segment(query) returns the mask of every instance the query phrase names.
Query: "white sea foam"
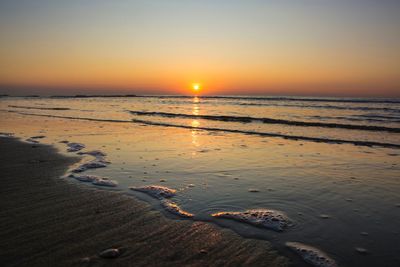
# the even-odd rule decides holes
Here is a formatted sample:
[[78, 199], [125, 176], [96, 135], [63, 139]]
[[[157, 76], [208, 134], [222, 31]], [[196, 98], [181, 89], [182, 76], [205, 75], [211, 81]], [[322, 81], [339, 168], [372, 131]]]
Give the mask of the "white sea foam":
[[87, 182], [91, 183], [95, 185], [102, 186], [114, 187], [118, 185], [119, 184], [115, 181], [105, 177], [101, 177], [93, 175], [76, 175], [72, 174], [68, 176], [82, 182]]
[[92, 150], [94, 151], [80, 152], [77, 154], [84, 155], [90, 155], [97, 158], [99, 157], [103, 157], [107, 156], [107, 154], [99, 150]]
[[100, 186], [115, 187], [118, 185], [118, 182], [114, 181], [116, 180], [111, 180], [107, 178], [101, 177], [99, 177], [99, 178], [93, 181], [92, 184]]
[[0, 137], [11, 137], [15, 135], [12, 133], [4, 132], [0, 132]]
[[183, 210], [175, 203], [170, 200], [166, 199], [164, 199], [161, 203], [164, 208], [168, 211], [172, 213], [181, 217], [187, 218], [191, 218], [195, 215], [193, 214]]
[[41, 135], [37, 136], [33, 136], [29, 138], [33, 139], [42, 139], [46, 137], [47, 136]]
[[26, 139], [26, 141], [30, 143], [38, 144], [40, 142], [38, 140], [31, 138]]
[[83, 152], [79, 152], [76, 154], [83, 155], [89, 155], [95, 157], [97, 162], [103, 163], [105, 164], [109, 164], [110, 162], [105, 158], [107, 154], [99, 150], [92, 150], [94, 151]]
[[337, 267], [337, 266], [336, 262], [323, 252], [322, 251], [318, 249], [301, 243], [295, 242], [287, 242], [286, 245], [288, 247], [294, 251], [299, 255], [307, 262], [316, 267]]
[[36, 139], [42, 139], [46, 137], [47, 136], [41, 135], [37, 136], [33, 136], [25, 140], [30, 143], [38, 144], [40, 142]]
[[70, 152], [75, 152], [79, 151], [84, 148], [85, 148], [85, 145], [84, 145], [80, 143], [67, 143], [68, 148], [67, 151]]
[[107, 165], [106, 163], [97, 161], [90, 161], [92, 162], [85, 163], [80, 166], [72, 171], [72, 172], [77, 173], [83, 172], [89, 169], [102, 168], [106, 167]]
[[257, 209], [253, 210], [249, 210], [242, 212], [220, 212], [212, 214], [213, 217], [215, 217], [231, 219], [267, 228], [277, 231], [283, 231], [288, 225], [289, 227], [290, 222], [289, 218], [283, 213], [278, 211], [266, 209]]
[[154, 185], [148, 185], [150, 186], [136, 187], [132, 187], [129, 189], [133, 190], [143, 192], [150, 195], [151, 196], [160, 199], [169, 198], [176, 195], [176, 190], [168, 188], [169, 187]]
[[194, 216], [194, 214], [188, 212], [181, 209], [178, 204], [166, 198], [169, 198], [175, 196], [176, 192], [176, 190], [164, 186], [152, 185], [148, 185], [150, 186], [136, 187], [132, 187], [129, 189], [136, 191], [140, 191], [160, 200], [161, 200], [161, 204], [163, 208], [172, 213], [181, 217], [188, 218], [190, 218]]
[[73, 178], [82, 182], [92, 182], [99, 178], [98, 176], [90, 175], [74, 175], [72, 174], [68, 176], [71, 178]]

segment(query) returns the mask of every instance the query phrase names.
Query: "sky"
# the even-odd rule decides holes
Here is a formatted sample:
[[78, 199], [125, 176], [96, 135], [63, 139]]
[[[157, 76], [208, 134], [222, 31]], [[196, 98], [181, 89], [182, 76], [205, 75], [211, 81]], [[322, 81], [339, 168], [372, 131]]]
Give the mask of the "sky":
[[354, 96], [400, 97], [400, 1], [392, 0], [275, 0], [122, 0], [118, 1], [92, 0], [0, 0], [0, 94], [34, 94], [53, 95], [88, 94], [190, 94], [192, 83], [200, 83], [202, 94], [279, 95]]

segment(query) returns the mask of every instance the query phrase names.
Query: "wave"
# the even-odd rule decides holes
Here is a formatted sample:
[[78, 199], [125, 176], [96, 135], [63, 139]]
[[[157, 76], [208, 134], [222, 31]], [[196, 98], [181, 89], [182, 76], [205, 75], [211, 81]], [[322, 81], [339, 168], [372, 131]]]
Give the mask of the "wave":
[[334, 116], [330, 117], [324, 116], [315, 115], [313, 116], [312, 116], [307, 117], [313, 119], [326, 120], [344, 120], [351, 121], [364, 122], [366, 121], [384, 123], [400, 123], [400, 118], [392, 117], [378, 116], [374, 117], [372, 116], [356, 115], [352, 115], [347, 117], [343, 116]]
[[244, 123], [259, 122], [269, 124], [281, 124], [293, 126], [312, 127], [335, 128], [348, 129], [352, 130], [375, 131], [383, 131], [395, 133], [400, 133], [400, 128], [394, 128], [382, 126], [359, 125], [349, 124], [328, 123], [318, 122], [313, 122], [295, 121], [279, 119], [265, 118], [259, 118], [242, 116], [204, 115], [183, 114], [179, 113], [156, 112], [136, 111], [129, 111], [131, 114], [141, 116], [154, 116], [176, 118], [202, 119], [209, 120], [221, 121], [234, 122], [240, 122]]
[[400, 117], [398, 116], [381, 115], [379, 114], [363, 114], [359, 115], [355, 115], [355, 116], [363, 118], [372, 119], [379, 119], [391, 121], [400, 122]]
[[315, 102], [331, 102], [354, 103], [400, 103], [400, 99], [383, 99], [361, 98], [358, 99], [354, 98], [313, 98], [291, 97], [254, 97], [242, 96], [244, 97], [236, 96], [201, 96], [201, 98], [211, 98], [234, 99], [249, 100], [272, 101], [292, 101]]
[[75, 95], [71, 96], [65, 95], [58, 95], [50, 96], [50, 98], [119, 98], [128, 97], [126, 98], [133, 97], [139, 97], [139, 96], [132, 94], [128, 94], [124, 95]]
[[89, 121], [106, 122], [128, 123], [131, 123], [131, 121], [126, 120], [108, 119], [90, 118], [86, 117], [82, 117], [62, 116], [56, 115], [42, 114], [38, 114], [21, 112], [13, 110], [0, 110], [0, 111], [20, 114], [21, 115], [33, 116], [42, 117], [58, 118], [62, 119], [79, 120]]
[[[316, 102], [331, 102], [354, 103], [400, 103], [400, 99], [374, 98], [338, 98], [328, 97], [324, 98], [302, 97], [267, 97], [259, 96], [261, 97], [251, 96], [196, 96], [201, 99], [223, 99], [246, 100], [273, 101], [293, 101]], [[122, 97], [145, 98], [174, 98], [181, 99], [190, 98], [194, 98], [195, 96], [185, 95], [86, 95], [64, 96], [61, 95], [57, 96], [51, 96], [51, 98], [91, 98]]]
[[262, 103], [240, 103], [237, 105], [248, 106], [265, 106], [284, 107], [288, 107], [305, 108], [326, 109], [348, 110], [363, 111], [376, 111], [393, 112], [400, 113], [400, 109], [384, 107], [369, 107], [363, 106], [359, 107], [355, 106], [343, 106], [321, 105], [306, 105], [286, 104], [282, 104]]
[[77, 120], [92, 121], [118, 123], [138, 123], [148, 125], [168, 127], [182, 128], [194, 130], [216, 131], [234, 133], [250, 135], [254, 135], [268, 137], [277, 137], [285, 139], [299, 141], [299, 140], [315, 142], [321, 143], [342, 144], [351, 144], [359, 146], [366, 146], [371, 147], [373, 146], [400, 149], [400, 144], [387, 143], [370, 141], [364, 141], [348, 140], [338, 139], [324, 138], [301, 136], [287, 135], [283, 134], [262, 132], [249, 131], [233, 129], [228, 129], [208, 127], [197, 127], [185, 125], [181, 125], [158, 122], [154, 122], [150, 121], [134, 119], [128, 121], [126, 120], [102, 119], [82, 117], [76, 117], [64, 116], [50, 115], [40, 114], [26, 113], [8, 110], [0, 110], [13, 113], [17, 113], [23, 115], [45, 117], [66, 119]]
[[133, 122], [140, 123], [148, 125], [171, 127], [183, 128], [195, 130], [218, 131], [228, 132], [233, 133], [237, 133], [249, 135], [255, 135], [269, 137], [279, 137], [285, 139], [298, 141], [299, 140], [309, 141], [323, 143], [346, 144], [351, 144], [359, 146], [375, 146], [391, 148], [400, 148], [400, 144], [386, 143], [377, 142], [371, 141], [362, 141], [350, 140], [338, 139], [324, 138], [301, 136], [287, 135], [283, 134], [273, 133], [260, 132], [240, 130], [234, 129], [228, 129], [208, 127], [196, 127], [187, 125], [169, 124], [171, 123], [155, 122], [144, 120], [132, 119]]
[[9, 105], [8, 106], [8, 107], [17, 108], [25, 109], [29, 109], [46, 110], [71, 110], [70, 108], [58, 107], [48, 107], [50, 108], [43, 107], [39, 107], [25, 106]]

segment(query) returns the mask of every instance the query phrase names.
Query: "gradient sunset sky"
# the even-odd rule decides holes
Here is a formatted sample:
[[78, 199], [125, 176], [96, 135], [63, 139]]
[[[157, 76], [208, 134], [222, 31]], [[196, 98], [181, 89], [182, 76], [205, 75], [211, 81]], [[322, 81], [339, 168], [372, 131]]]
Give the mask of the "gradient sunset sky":
[[0, 0], [0, 93], [15, 94], [39, 94], [54, 95], [104, 93], [171, 94], [190, 94], [191, 83], [201, 83], [203, 94], [312, 95], [353, 96], [400, 96], [400, 1], [392, 0], [295, 0], [291, 1], [281, 0], [132, 0], [128, 1], [52, 0]]

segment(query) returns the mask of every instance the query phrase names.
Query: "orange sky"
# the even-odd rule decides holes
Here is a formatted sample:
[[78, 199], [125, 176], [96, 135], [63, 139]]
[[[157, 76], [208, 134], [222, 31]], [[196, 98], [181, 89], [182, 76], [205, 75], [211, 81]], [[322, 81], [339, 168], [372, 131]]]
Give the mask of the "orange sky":
[[262, 1], [223, 1], [168, 1], [128, 1], [116, 4], [104, 0], [91, 5], [84, 1], [73, 1], [69, 3], [55, 3], [40, 0], [33, 3], [19, 3], [4, 1], [0, 4], [0, 30], [3, 37], [0, 46], [0, 93], [60, 94], [79, 93], [136, 93], [189, 94], [192, 82], [202, 83], [202, 94], [277, 94], [324, 95], [400, 96], [400, 35], [398, 31], [400, 4], [352, 1], [336, 4], [317, 1], [302, 1], [292, 4], [271, 1], [267, 4]]

